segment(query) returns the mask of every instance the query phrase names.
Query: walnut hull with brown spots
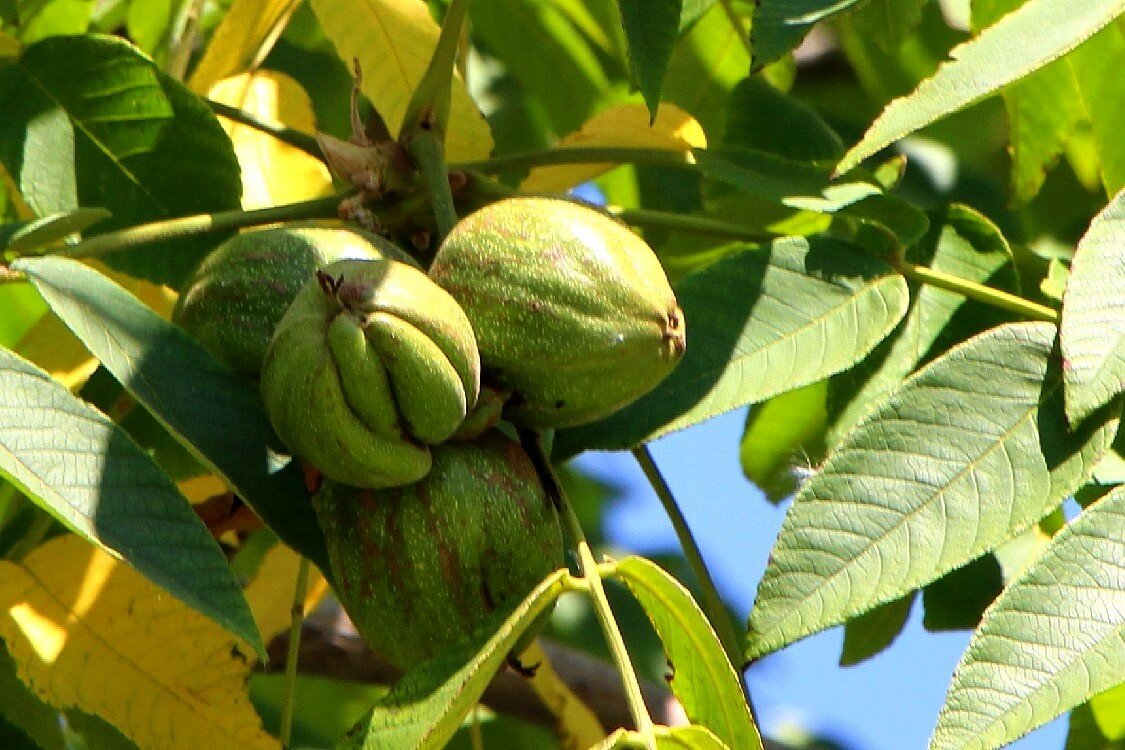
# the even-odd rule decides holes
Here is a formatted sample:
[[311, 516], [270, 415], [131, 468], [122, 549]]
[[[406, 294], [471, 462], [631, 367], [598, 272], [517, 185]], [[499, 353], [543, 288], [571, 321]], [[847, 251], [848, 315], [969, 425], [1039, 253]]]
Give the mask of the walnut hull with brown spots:
[[343, 258], [407, 260], [402, 251], [381, 238], [340, 227], [318, 226], [291, 226], [243, 232], [223, 242], [204, 258], [184, 287], [173, 313], [172, 319], [239, 375], [257, 380], [264, 354], [275, 327], [300, 289], [319, 267]]
[[433, 448], [433, 468], [423, 481], [400, 488], [373, 491], [327, 482], [313, 500], [324, 533], [340, 600], [366, 642], [392, 664], [405, 670], [448, 649], [495, 612], [512, 610], [549, 573], [565, 565], [558, 517], [527, 455], [520, 446], [494, 430], [469, 443], [450, 443]]
[[605, 417], [650, 391], [671, 372], [685, 352], [685, 321], [657, 256], [641, 238], [606, 214], [570, 201], [522, 196], [493, 203], [463, 218], [444, 240], [429, 270], [430, 276], [459, 302], [474, 326], [487, 383], [512, 394], [504, 416], [517, 424], [537, 429], [577, 425]]

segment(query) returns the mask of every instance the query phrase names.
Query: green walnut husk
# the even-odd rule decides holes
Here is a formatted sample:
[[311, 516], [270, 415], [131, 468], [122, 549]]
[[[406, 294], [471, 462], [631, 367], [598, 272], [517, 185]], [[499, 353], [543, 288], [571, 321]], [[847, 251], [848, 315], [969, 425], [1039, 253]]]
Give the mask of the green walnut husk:
[[466, 217], [455, 226], [440, 247], [429, 270], [430, 276], [459, 302], [474, 325], [487, 381], [512, 394], [503, 414], [514, 423], [537, 429], [573, 426], [605, 417], [645, 394], [669, 374], [681, 358], [685, 347], [685, 321], [660, 263], [646, 243], [626, 227], [598, 211], [570, 201], [523, 197], [498, 201]]
[[428, 472], [431, 460], [429, 446], [443, 442], [456, 431], [476, 402], [480, 379], [479, 358], [470, 322], [452, 297], [416, 268], [393, 261], [340, 260], [323, 268], [302, 288], [279, 323], [265, 355], [260, 386], [268, 416], [279, 436], [294, 453], [333, 480], [365, 488], [392, 487], [416, 481]]
[[243, 232], [228, 239], [208, 254], [185, 284], [172, 315], [172, 319], [239, 375], [254, 380], [259, 377], [263, 357], [275, 327], [300, 289], [319, 267], [343, 258], [409, 260], [401, 250], [379, 237], [340, 227], [310, 226], [291, 226]]
[[326, 482], [313, 499], [324, 534], [339, 599], [367, 644], [403, 671], [444, 651], [479, 626], [494, 612], [506, 613], [519, 604], [544, 577], [565, 565], [559, 519], [527, 455], [518, 444], [492, 430], [471, 443], [449, 443], [433, 449], [433, 468], [423, 481], [400, 488], [372, 491]]

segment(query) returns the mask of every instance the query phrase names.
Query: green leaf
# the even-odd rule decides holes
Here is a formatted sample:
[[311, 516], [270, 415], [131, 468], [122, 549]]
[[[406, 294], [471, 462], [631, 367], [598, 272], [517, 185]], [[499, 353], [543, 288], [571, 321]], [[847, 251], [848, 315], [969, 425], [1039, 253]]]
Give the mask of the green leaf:
[[323, 540], [305, 488], [302, 473], [295, 461], [283, 461], [256, 388], [234, 375], [180, 328], [163, 319], [114, 282], [82, 264], [62, 257], [22, 259], [13, 266], [26, 273], [55, 313], [116, 378], [171, 434], [176, 437], [208, 467], [220, 475], [287, 544], [316, 563], [325, 574], [329, 569]]
[[757, 657], [896, 598], [993, 549], [1030, 526], [1080, 486], [1109, 445], [1118, 426], [1117, 409], [1108, 408], [1072, 434], [1063, 415], [1060, 368], [1052, 352], [1056, 328], [1043, 322], [1002, 325], [959, 345], [906, 381], [851, 431], [799, 493], [785, 519], [751, 613], [747, 641], [748, 656]]
[[752, 32], [754, 58], [753, 63], [755, 69], [777, 60], [800, 43], [816, 23], [849, 8], [860, 0], [760, 0], [756, 5], [753, 17]]
[[656, 731], [656, 743], [658, 750], [725, 750], [729, 747], [748, 747], [744, 744], [728, 745], [721, 741], [715, 734], [704, 727], [698, 726], [688, 726], [684, 727], [658, 727]]
[[710, 624], [689, 593], [678, 581], [652, 562], [638, 557], [629, 557], [616, 564], [614, 575], [622, 581], [641, 605], [664, 645], [665, 652], [672, 671], [670, 686], [692, 724], [705, 727], [729, 747], [761, 748], [761, 740], [745, 701], [739, 679]]
[[898, 139], [942, 117], [965, 107], [1048, 64], [1076, 47], [1111, 22], [1125, 10], [1125, 0], [1091, 0], [1081, 4], [1060, 3], [1055, 0], [1029, 0], [1023, 6], [984, 31], [976, 38], [951, 50], [951, 60], [941, 65], [933, 77], [921, 83], [913, 93], [890, 103], [857, 145], [848, 152], [837, 166], [837, 173], [845, 172]]
[[878, 606], [849, 620], [845, 623], [843, 644], [839, 664], [844, 667], [854, 665], [880, 653], [890, 646], [904, 628], [916, 597], [916, 593], [912, 591], [905, 596]]
[[802, 101], [780, 91], [759, 75], [744, 78], [732, 91], [729, 105], [726, 130], [722, 143], [723, 148], [754, 148], [799, 162], [825, 161], [838, 159], [844, 151], [842, 140], [814, 109]]
[[[909, 311], [901, 325], [867, 357], [855, 367], [833, 378], [829, 387], [829, 416], [828, 445], [833, 444], [885, 395], [922, 364], [933, 359], [955, 344], [1005, 321], [1006, 314], [982, 303], [967, 300], [960, 295], [928, 285], [919, 285], [913, 292]], [[1011, 261], [1011, 250], [1002, 234], [987, 218], [966, 206], [954, 204], [930, 214], [931, 231], [921, 244], [906, 251], [908, 260], [962, 278], [1014, 292], [1018, 291], [1018, 279]]]
[[1072, 710], [1065, 750], [1121, 750], [1125, 745], [1125, 681], [1114, 688], [1095, 696], [1085, 703]]
[[19, 39], [26, 44], [30, 44], [38, 40], [53, 36], [81, 34], [87, 30], [94, 4], [88, 0], [42, 0], [38, 2], [19, 2]]
[[1125, 190], [1123, 190], [1095, 217], [1078, 245], [1063, 300], [1060, 338], [1063, 355], [1067, 363], [1065, 381], [1067, 416], [1076, 425], [1125, 388]]
[[854, 12], [852, 17], [857, 29], [863, 34], [868, 36], [886, 52], [893, 52], [908, 38], [921, 19], [923, 7], [929, 0], [868, 0]]
[[623, 25], [628, 43], [630, 59], [635, 78], [644, 98], [652, 119], [656, 118], [656, 113], [661, 97], [661, 90], [675, 41], [678, 35], [683, 4], [682, 0], [618, 0]]
[[923, 594], [925, 613], [923, 624], [926, 630], [933, 632], [953, 630], [973, 630], [979, 625], [983, 611], [1002, 591], [1004, 583], [1002, 568], [994, 555], [988, 554], [948, 573], [925, 587]]
[[748, 247], [684, 278], [675, 289], [689, 328], [687, 353], [677, 369], [651, 393], [603, 421], [557, 433], [555, 448], [558, 455], [571, 455], [585, 448], [624, 449], [731, 410], [823, 379], [861, 360], [901, 319], [908, 303], [906, 281], [883, 262], [846, 243], [824, 238], [788, 237], [759, 248]]
[[52, 214], [39, 219], [8, 225], [0, 226], [0, 243], [13, 252], [25, 253], [29, 250], [46, 246], [62, 240], [110, 216], [109, 212], [100, 208], [77, 208], [69, 211]]
[[21, 197], [36, 214], [47, 216], [73, 210], [79, 205], [74, 160], [75, 155], [74, 130], [64, 111], [50, 107], [26, 92], [26, 86], [16, 65], [0, 66], [0, 103], [6, 115], [0, 119], [0, 157], [8, 173], [18, 186]]
[[[240, 208], [240, 172], [231, 143], [207, 105], [178, 82], [160, 72], [140, 51], [120, 39], [90, 35], [77, 37], [51, 37], [28, 47], [17, 64], [0, 69], [0, 105], [6, 116], [0, 120], [0, 158], [22, 188], [31, 177], [23, 172], [29, 168], [41, 176], [52, 169], [75, 170], [78, 205], [104, 207], [113, 217], [96, 225], [97, 233], [178, 216]], [[128, 273], [175, 286], [216, 242], [213, 236], [159, 243], [134, 251], [107, 256], [107, 263]], [[73, 209], [60, 196], [62, 188], [49, 191], [55, 198], [38, 195], [34, 209], [42, 214]], [[41, 116], [52, 123], [51, 138], [38, 136]], [[67, 148], [65, 132], [70, 129], [73, 147]]]
[[826, 407], [827, 385], [824, 380], [778, 395], [749, 411], [740, 447], [740, 461], [744, 474], [762, 490], [770, 502], [778, 504], [796, 489], [798, 472], [810, 462], [819, 460], [823, 452], [823, 441], [827, 416]]
[[6, 350], [0, 349], [0, 474], [67, 527], [126, 562], [161, 587], [222, 625], [262, 652], [261, 639], [241, 589], [217, 543], [173, 483], [156, 466], [149, 456], [106, 416], [81, 401], [37, 367]]
[[1066, 58], [1074, 77], [1081, 101], [1089, 118], [1091, 141], [1098, 160], [1098, 169], [1107, 195], [1113, 195], [1125, 186], [1125, 148], [1119, 126], [1125, 119], [1125, 77], [1121, 76], [1121, 61], [1125, 59], [1125, 31], [1120, 24], [1113, 24], [1101, 31]]
[[446, 653], [421, 664], [404, 675], [338, 745], [338, 750], [378, 750], [382, 748], [401, 750], [420, 750], [445, 747], [527, 628], [568, 589], [567, 572], [561, 569], [547, 577], [495, 630], [485, 627]]
[[958, 666], [930, 745], [932, 749], [972, 748], [984, 750], [1004, 745], [1125, 679], [1125, 536], [1125, 488], [1120, 488], [1087, 509], [1054, 537], [1037, 560], [1015, 579], [987, 612]]
[[129, 36], [140, 49], [151, 55], [169, 34], [173, 18], [173, 0], [129, 0], [125, 23]]

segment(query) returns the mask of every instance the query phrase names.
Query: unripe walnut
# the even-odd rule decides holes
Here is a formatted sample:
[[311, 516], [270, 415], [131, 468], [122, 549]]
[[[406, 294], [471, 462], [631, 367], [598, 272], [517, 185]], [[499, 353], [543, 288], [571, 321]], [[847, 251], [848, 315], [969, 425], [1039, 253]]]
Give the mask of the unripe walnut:
[[469, 443], [449, 443], [433, 448], [433, 468], [422, 481], [395, 489], [363, 490], [328, 481], [313, 500], [323, 530], [340, 601], [367, 643], [394, 665], [405, 670], [444, 651], [479, 626], [494, 611], [508, 612], [520, 603], [542, 579], [565, 564], [559, 519], [524, 449], [494, 430]]
[[430, 445], [445, 441], [456, 431], [476, 401], [479, 388], [479, 358], [470, 323], [455, 301], [416, 268], [393, 261], [342, 260], [325, 267], [306, 283], [280, 321], [267, 350], [262, 369], [261, 388], [268, 416], [279, 436], [294, 453], [335, 481], [373, 489], [417, 481], [430, 469]]
[[456, 225], [442, 243], [429, 270], [430, 276], [462, 305], [476, 332], [486, 380], [512, 395], [504, 413], [512, 422], [537, 429], [571, 426], [603, 418], [645, 394], [671, 372], [685, 351], [684, 319], [659, 261], [644, 241], [626, 227], [594, 209], [565, 200], [520, 197], [499, 201], [468, 215]]

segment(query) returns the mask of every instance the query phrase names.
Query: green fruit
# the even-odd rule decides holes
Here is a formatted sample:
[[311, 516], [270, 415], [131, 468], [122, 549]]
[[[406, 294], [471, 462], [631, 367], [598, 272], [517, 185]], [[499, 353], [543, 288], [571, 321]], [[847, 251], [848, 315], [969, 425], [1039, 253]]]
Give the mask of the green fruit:
[[470, 443], [449, 443], [433, 449], [433, 468], [424, 480], [409, 486], [376, 492], [326, 482], [313, 501], [326, 541], [339, 600], [368, 644], [396, 667], [407, 669], [443, 651], [476, 628], [494, 611], [507, 612], [519, 604], [544, 577], [565, 564], [558, 516], [527, 455], [518, 444], [493, 431]]
[[266, 411], [278, 435], [295, 454], [335, 481], [368, 488], [390, 487], [417, 481], [430, 469], [430, 445], [445, 441], [457, 430], [476, 401], [480, 382], [479, 358], [471, 325], [454, 299], [417, 268], [393, 261], [341, 260], [324, 267], [303, 286], [277, 326], [263, 361], [261, 385]]
[[487, 381], [512, 394], [504, 415], [515, 423], [538, 429], [582, 424], [607, 416], [646, 393], [670, 373], [684, 353], [685, 339], [684, 318], [657, 258], [645, 242], [627, 228], [596, 210], [569, 201], [541, 198], [512, 198], [492, 204], [460, 220], [443, 242], [429, 270], [430, 276], [460, 303], [474, 326]]
[[172, 319], [238, 374], [251, 379], [258, 379], [264, 353], [276, 325], [301, 287], [319, 267], [343, 258], [407, 260], [403, 252], [382, 238], [343, 228], [312, 226], [295, 226], [243, 232], [220, 244], [202, 261], [184, 287], [173, 313]]

